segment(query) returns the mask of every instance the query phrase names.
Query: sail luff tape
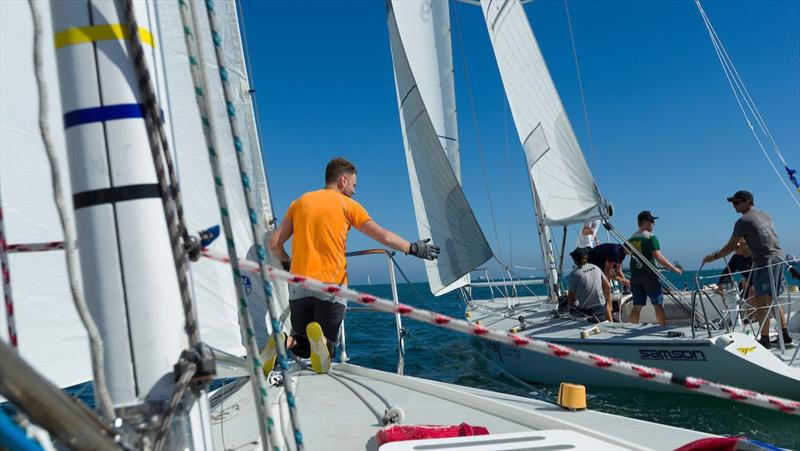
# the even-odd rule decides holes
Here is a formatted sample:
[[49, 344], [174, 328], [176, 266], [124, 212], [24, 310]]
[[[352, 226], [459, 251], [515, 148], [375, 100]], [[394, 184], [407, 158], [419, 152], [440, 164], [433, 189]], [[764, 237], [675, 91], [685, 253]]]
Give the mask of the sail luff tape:
[[[130, 39], [130, 33], [128, 28], [121, 24], [108, 24], [104, 25], [94, 25], [90, 26], [69, 28], [56, 33], [54, 37], [55, 48], [58, 49], [67, 46], [100, 41]], [[146, 29], [141, 27], [138, 29], [141, 42], [154, 48], [154, 39], [152, 34]]]

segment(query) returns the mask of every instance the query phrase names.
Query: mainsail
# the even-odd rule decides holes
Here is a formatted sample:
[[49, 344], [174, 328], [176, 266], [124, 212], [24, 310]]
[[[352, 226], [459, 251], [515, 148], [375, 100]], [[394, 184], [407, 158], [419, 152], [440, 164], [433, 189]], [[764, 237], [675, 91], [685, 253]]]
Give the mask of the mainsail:
[[[445, 156], [444, 147], [456, 134], [454, 116], [449, 118], [448, 107], [454, 112], [454, 95], [452, 91], [452, 75], [442, 75], [442, 67], [452, 63], [437, 55], [435, 49], [426, 52], [419, 43], [419, 39], [427, 39], [427, 48], [434, 41], [445, 44], [449, 54], [449, 37], [442, 39], [440, 32], [443, 21], [441, 14], [448, 10], [435, 2], [429, 4], [435, 16], [429, 24], [420, 23], [423, 2], [398, 2], [388, 3], [388, 25], [403, 136], [418, 230], [421, 237], [431, 238], [442, 250], [439, 260], [425, 263], [431, 291], [438, 296], [469, 282], [464, 276], [491, 258], [492, 252], [462, 191], [452, 157], [458, 155], [456, 138], [454, 151]], [[436, 115], [435, 121], [428, 110], [429, 103]], [[419, 62], [411, 63], [410, 57], [418, 58]], [[412, 40], [417, 40], [415, 45], [411, 45]]]
[[601, 216], [603, 201], [576, 138], [522, 6], [519, 0], [480, 0], [512, 115], [525, 153], [529, 175], [536, 197], [537, 207], [545, 225], [570, 224]]
[[[0, 39], [3, 44], [0, 84], [0, 188], [8, 243], [13, 244], [59, 241], [63, 239], [52, 197], [48, 166], [38, 128], [37, 94], [32, 61], [32, 27], [27, 2], [0, 2]], [[21, 354], [40, 372], [62, 388], [91, 379], [87, 337], [72, 304], [66, 274], [63, 250], [41, 253], [9, 254], [15, 311]], [[192, 234], [220, 222], [208, 158], [192, 84], [177, 2], [157, 2], [151, 13], [157, 15], [165, 77], [156, 79], [156, 88], [165, 92], [171, 114], [165, 120], [176, 161], [188, 228]], [[203, 341], [216, 348], [240, 355], [244, 353], [239, 332], [235, 292], [230, 268], [210, 261], [201, 260], [190, 265], [190, 277]], [[220, 33], [227, 53], [229, 76], [242, 87], [238, 111], [243, 130], [247, 130], [244, 148], [253, 164], [259, 199], [267, 217], [272, 217], [260, 156], [235, 5], [231, 0], [216, 3], [214, 11], [227, 28]], [[226, 189], [239, 257], [244, 258], [253, 242], [239, 179], [239, 172], [229, 131], [228, 119], [214, 67], [209, 68], [211, 118], [219, 134], [217, 149], [223, 164]], [[49, 48], [44, 54], [45, 77], [50, 89], [50, 122], [56, 150], [60, 157], [66, 192], [70, 192], [60, 105], [52, 36], [53, 31], [49, 14], [44, 14], [44, 38]], [[207, 31], [199, 37], [207, 63], [214, 62], [210, 36]], [[0, 314], [0, 338], [7, 340], [5, 312]], [[223, 235], [210, 248], [224, 253]], [[183, 328], [182, 318], [175, 318], [175, 328]], [[203, 23], [206, 17], [197, 17]]]

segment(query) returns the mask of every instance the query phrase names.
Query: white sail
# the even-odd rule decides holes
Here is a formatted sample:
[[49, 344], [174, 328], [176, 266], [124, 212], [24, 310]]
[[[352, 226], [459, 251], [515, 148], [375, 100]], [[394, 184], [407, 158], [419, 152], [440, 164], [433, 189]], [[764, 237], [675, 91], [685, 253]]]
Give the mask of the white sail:
[[448, 0], [392, 0], [392, 6], [398, 30], [403, 42], [409, 65], [414, 76], [427, 111], [449, 161], [457, 178], [461, 183], [460, 159], [456, 112], [455, 96]]
[[[8, 244], [61, 241], [63, 237], [52, 198], [49, 170], [38, 128], [37, 92], [31, 55], [33, 34], [30, 11], [26, 2], [0, 2], [0, 40], [3, 50], [0, 56], [0, 188]], [[16, 322], [21, 354], [39, 371], [59, 386], [69, 386], [91, 379], [87, 337], [73, 307], [67, 281], [63, 250], [43, 253], [9, 254]], [[157, 89], [166, 91], [172, 114], [165, 119], [176, 161], [188, 228], [192, 234], [220, 222], [213, 182], [190, 74], [177, 2], [156, 2], [157, 13], [166, 78], [154, 80]], [[243, 354], [237, 316], [236, 301], [230, 267], [203, 259], [190, 265], [190, 276], [203, 342], [231, 353]], [[205, 60], [209, 65], [210, 104], [213, 108], [212, 120], [218, 134], [217, 149], [224, 167], [224, 177], [238, 254], [244, 259], [253, 242], [227, 119], [204, 14], [199, 17]], [[227, 28], [221, 32], [230, 77], [241, 87], [237, 109], [242, 128], [248, 132], [243, 138], [247, 155], [253, 163], [259, 200], [267, 218], [272, 217], [256, 132], [234, 0], [215, 4], [216, 14]], [[66, 194], [70, 192], [56, 69], [49, 8], [40, 5], [45, 20], [43, 38], [49, 49], [44, 52], [45, 79], [49, 85], [50, 125], [62, 168]], [[0, 314], [0, 338], [7, 340], [7, 316]], [[210, 247], [225, 253], [223, 235]], [[175, 327], [183, 328], [183, 319], [175, 317]], [[284, 297], [287, 290], [277, 289]], [[264, 317], [253, 320], [264, 323]]]
[[[447, 0], [392, 0], [392, 7], [399, 34], [402, 39], [408, 62], [415, 79], [424, 104], [443, 149], [459, 183], [461, 183], [460, 150], [458, 136], [449, 13], [449, 4]], [[443, 294], [471, 283], [468, 274], [437, 292]], [[425, 267], [429, 280], [439, 278], [437, 265], [429, 262]]]
[[576, 138], [522, 6], [519, 0], [480, 0], [514, 121], [524, 150], [531, 183], [535, 185], [539, 202], [537, 207], [546, 225], [569, 224], [600, 216], [600, 211], [603, 201]]
[[[418, 230], [421, 238], [430, 238], [441, 247], [441, 254], [438, 260], [425, 263], [431, 291], [438, 296], [458, 286], [457, 282], [471, 271], [491, 258], [492, 252], [465, 197], [452, 167], [443, 150], [442, 144], [423, 100], [421, 88], [410, 65], [406, 52], [405, 35], [401, 35], [393, 10], [393, 5], [389, 4], [388, 25], [403, 136]], [[429, 77], [428, 81], [432, 91], [434, 82]]]

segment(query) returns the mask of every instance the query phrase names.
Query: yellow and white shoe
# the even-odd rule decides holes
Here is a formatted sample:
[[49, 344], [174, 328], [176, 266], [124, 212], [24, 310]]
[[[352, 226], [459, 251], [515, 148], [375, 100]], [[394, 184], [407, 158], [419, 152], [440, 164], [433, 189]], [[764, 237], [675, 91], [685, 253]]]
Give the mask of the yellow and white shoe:
[[310, 322], [306, 328], [306, 332], [310, 345], [310, 357], [312, 369], [319, 374], [325, 373], [329, 370], [331, 363], [331, 359], [327, 344], [327, 341], [323, 334], [321, 327], [318, 322]]
[[[277, 347], [275, 342], [274, 335], [270, 335], [270, 336], [266, 345], [260, 354], [260, 358], [262, 362], [262, 369], [265, 376], [269, 376], [270, 372], [273, 370], [277, 355]], [[281, 332], [281, 336], [285, 342], [285, 333]]]

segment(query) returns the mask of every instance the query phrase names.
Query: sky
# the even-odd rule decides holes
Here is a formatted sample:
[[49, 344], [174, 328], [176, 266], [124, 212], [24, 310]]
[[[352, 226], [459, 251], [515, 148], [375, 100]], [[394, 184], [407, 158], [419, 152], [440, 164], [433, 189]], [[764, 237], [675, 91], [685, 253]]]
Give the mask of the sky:
[[[687, 269], [697, 269], [703, 256], [720, 248], [728, 239], [738, 216], [725, 198], [742, 188], [754, 193], [756, 206], [772, 216], [785, 252], [800, 255], [800, 210], [783, 187], [753, 138], [731, 92], [694, 1], [573, 1], [568, 3], [592, 140], [587, 133], [564, 0], [537, 0], [524, 6], [564, 105], [601, 192], [616, 207], [612, 222], [626, 236], [636, 231], [636, 213], [647, 208], [659, 217], [655, 230], [667, 258], [678, 261]], [[291, 201], [304, 192], [322, 188], [326, 163], [334, 156], [347, 157], [359, 167], [356, 198], [378, 223], [411, 241], [418, 238], [402, 141], [383, 1], [287, 1], [241, 0], [261, 127], [263, 153], [276, 215], [281, 219]], [[450, 7], [463, 189], [496, 256], [507, 265], [542, 268], [542, 262], [524, 157], [507, 103], [480, 7], [451, 0]], [[702, 4], [789, 165], [800, 166], [800, 2], [795, 0], [707, 1]], [[349, 261], [350, 283], [383, 282], [388, 278], [381, 257], [359, 257]], [[403, 255], [397, 261], [414, 282], [426, 280], [421, 261]], [[348, 251], [380, 247], [357, 231], [350, 232]], [[574, 247], [577, 231], [569, 231], [567, 249]], [[520, 276], [541, 274], [517, 267]]]

